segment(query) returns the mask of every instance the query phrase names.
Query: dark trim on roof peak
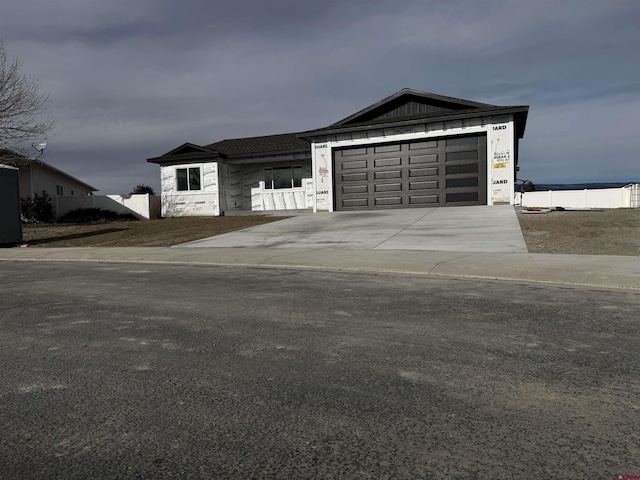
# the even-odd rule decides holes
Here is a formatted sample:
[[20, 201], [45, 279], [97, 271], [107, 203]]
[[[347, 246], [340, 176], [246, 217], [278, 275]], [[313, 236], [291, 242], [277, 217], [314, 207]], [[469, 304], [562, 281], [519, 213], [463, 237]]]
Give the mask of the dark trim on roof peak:
[[392, 108], [394, 104], [401, 104], [403, 99], [407, 101], [416, 100], [426, 105], [431, 104], [439, 110], [444, 111], [448, 110], [453, 111], [474, 108], [482, 108], [495, 107], [495, 105], [470, 101], [458, 98], [440, 95], [407, 88], [403, 89], [379, 101], [374, 104], [331, 125], [332, 128], [338, 127], [370, 121], [376, 112], [384, 113], [385, 107]]

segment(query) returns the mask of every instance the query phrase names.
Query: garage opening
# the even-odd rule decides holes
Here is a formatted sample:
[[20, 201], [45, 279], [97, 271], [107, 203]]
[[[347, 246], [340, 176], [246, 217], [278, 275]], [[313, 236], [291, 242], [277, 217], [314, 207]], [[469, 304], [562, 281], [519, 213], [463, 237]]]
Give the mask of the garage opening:
[[333, 151], [335, 210], [354, 210], [467, 205], [487, 205], [486, 180], [486, 134], [445, 137], [420, 141], [372, 145], [337, 149]]

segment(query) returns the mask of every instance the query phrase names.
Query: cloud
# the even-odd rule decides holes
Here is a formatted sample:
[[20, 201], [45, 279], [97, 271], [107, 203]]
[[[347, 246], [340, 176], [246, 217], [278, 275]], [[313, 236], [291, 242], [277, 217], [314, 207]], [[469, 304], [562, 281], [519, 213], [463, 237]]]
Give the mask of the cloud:
[[[335, 0], [242, 0], [230, 1], [112, 0], [4, 0], [0, 20], [0, 30], [7, 50], [23, 59], [25, 71], [41, 79], [43, 91], [51, 93], [50, 117], [58, 121], [47, 160], [79, 177], [109, 193], [110, 188], [123, 192], [136, 174], [135, 183], [159, 183], [158, 166], [145, 164], [146, 158], [162, 154], [187, 141], [204, 144], [227, 138], [295, 131], [323, 127], [349, 115], [405, 87], [501, 105], [531, 105], [526, 135], [521, 145], [522, 171], [549, 181], [578, 175], [595, 181], [614, 171], [624, 178], [636, 175], [637, 115], [640, 71], [636, 51], [639, 41], [640, 4], [634, 0], [513, 1]], [[601, 162], [607, 151], [616, 153], [604, 169]]]

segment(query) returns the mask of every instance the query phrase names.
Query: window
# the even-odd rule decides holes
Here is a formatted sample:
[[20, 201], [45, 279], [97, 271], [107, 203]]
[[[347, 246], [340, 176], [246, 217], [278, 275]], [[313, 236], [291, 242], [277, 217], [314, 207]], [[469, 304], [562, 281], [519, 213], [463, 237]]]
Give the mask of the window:
[[59, 185], [56, 185], [56, 195], [61, 196], [63, 196], [64, 193], [63, 186]]
[[301, 187], [302, 185], [302, 166], [288, 166], [286, 167], [269, 167], [264, 169], [264, 173], [265, 189], [277, 189]]
[[177, 190], [181, 191], [201, 190], [200, 173], [200, 167], [192, 167], [190, 168], [182, 168], [176, 169], [177, 181]]

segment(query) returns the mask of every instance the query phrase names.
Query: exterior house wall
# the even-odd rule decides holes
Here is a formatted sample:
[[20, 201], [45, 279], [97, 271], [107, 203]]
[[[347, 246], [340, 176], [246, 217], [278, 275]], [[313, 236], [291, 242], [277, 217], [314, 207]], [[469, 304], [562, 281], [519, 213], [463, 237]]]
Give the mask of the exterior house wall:
[[[308, 159], [289, 163], [268, 163], [252, 165], [243, 165], [242, 172], [242, 193], [244, 210], [257, 211], [268, 211], [309, 209], [313, 208], [313, 187], [311, 163]], [[263, 171], [265, 167], [271, 167], [276, 166], [301, 165], [303, 170], [302, 186], [288, 189], [265, 189], [264, 175]]]
[[[161, 166], [162, 217], [183, 216], [216, 216], [227, 211], [268, 211], [313, 209], [313, 186], [311, 160], [303, 160], [273, 163], [269, 162], [254, 164], [226, 164], [222, 162], [209, 162]], [[302, 186], [288, 189], [266, 189], [264, 181], [264, 167], [301, 165], [303, 169]], [[202, 178], [202, 189], [198, 191], [177, 191], [176, 170], [180, 168], [193, 168], [200, 167]]]
[[242, 165], [232, 165], [221, 163], [219, 164], [220, 176], [220, 198], [221, 208], [223, 212], [230, 211], [238, 211], [244, 209], [242, 178]]
[[[162, 217], [188, 216], [216, 216], [220, 214], [218, 162], [207, 162], [205, 163], [196, 163], [167, 166], [161, 166], [161, 181]], [[200, 190], [184, 191], [177, 191], [177, 177], [176, 170], [183, 168], [200, 168]]]
[[19, 169], [19, 192], [21, 198], [26, 198], [32, 196], [31, 171], [31, 166], [20, 166]]
[[409, 126], [394, 126], [368, 131], [327, 135], [324, 142], [312, 142], [312, 167], [315, 174], [315, 186], [314, 211], [333, 211], [335, 207], [333, 203], [334, 195], [333, 149], [340, 147], [351, 147], [381, 143], [413, 141], [423, 139], [456, 135], [485, 133], [487, 137], [487, 205], [503, 203], [514, 204], [513, 194], [515, 181], [514, 134], [514, 121], [511, 115], [506, 115], [465, 120], [456, 120]]
[[52, 198], [57, 195], [57, 186], [60, 185], [63, 190], [63, 195], [71, 195], [75, 196], [88, 195], [92, 194], [92, 190], [80, 182], [76, 182], [66, 176], [36, 164], [25, 167], [20, 167], [20, 194], [22, 198], [36, 194], [41, 195], [46, 192], [48, 196]]

